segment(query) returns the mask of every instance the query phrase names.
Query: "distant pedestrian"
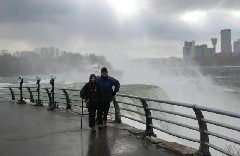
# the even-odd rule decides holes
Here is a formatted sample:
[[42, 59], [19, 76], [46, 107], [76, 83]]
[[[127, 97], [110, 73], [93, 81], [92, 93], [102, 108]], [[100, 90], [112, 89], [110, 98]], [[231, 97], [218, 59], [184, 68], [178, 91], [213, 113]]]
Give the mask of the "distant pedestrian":
[[99, 127], [100, 129], [102, 126], [102, 111], [97, 110], [100, 108], [99, 107], [101, 94], [101, 90], [99, 85], [96, 82], [96, 78], [95, 74], [91, 74], [89, 78], [89, 82], [85, 84], [80, 93], [81, 98], [85, 99], [86, 103], [88, 103], [89, 119], [89, 127], [91, 128], [91, 132], [94, 133], [96, 132], [95, 126], [95, 122], [96, 112], [97, 111], [97, 115]]
[[[112, 77], [108, 76], [108, 71], [106, 67], [103, 67], [101, 70], [101, 76], [98, 76], [96, 80], [96, 82], [99, 86], [100, 85], [102, 91], [101, 92], [101, 99], [100, 108], [102, 109], [103, 119], [103, 126], [106, 127], [107, 125], [107, 116], [109, 111], [110, 103], [115, 95], [119, 91], [120, 85], [119, 81]], [[114, 90], [113, 90], [112, 86], [113, 87], [114, 85]]]

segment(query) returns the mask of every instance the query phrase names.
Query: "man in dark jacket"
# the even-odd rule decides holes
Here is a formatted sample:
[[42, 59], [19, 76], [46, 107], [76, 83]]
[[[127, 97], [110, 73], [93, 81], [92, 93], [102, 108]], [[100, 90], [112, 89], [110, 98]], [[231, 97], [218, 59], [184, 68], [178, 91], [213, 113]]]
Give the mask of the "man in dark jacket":
[[[102, 93], [101, 98], [101, 102], [100, 107], [102, 108], [103, 116], [103, 126], [106, 127], [107, 125], [107, 116], [109, 111], [110, 103], [112, 100], [112, 99], [116, 94], [119, 91], [120, 85], [119, 81], [115, 79], [112, 77], [108, 76], [108, 71], [106, 67], [103, 67], [101, 70], [101, 76], [99, 76], [97, 77], [96, 82], [99, 86], [100, 85], [102, 91], [100, 92]], [[114, 85], [114, 91], [112, 88]]]
[[[91, 132], [94, 133], [96, 132], [95, 128], [95, 124], [96, 110], [98, 110], [100, 102], [101, 92], [100, 86], [96, 83], [96, 76], [93, 74], [91, 74], [89, 78], [89, 82], [85, 84], [80, 93], [81, 98], [85, 99], [88, 103], [89, 119], [89, 127], [91, 127]], [[97, 111], [98, 114], [97, 115], [99, 127], [100, 129], [102, 126], [102, 116], [101, 111]]]

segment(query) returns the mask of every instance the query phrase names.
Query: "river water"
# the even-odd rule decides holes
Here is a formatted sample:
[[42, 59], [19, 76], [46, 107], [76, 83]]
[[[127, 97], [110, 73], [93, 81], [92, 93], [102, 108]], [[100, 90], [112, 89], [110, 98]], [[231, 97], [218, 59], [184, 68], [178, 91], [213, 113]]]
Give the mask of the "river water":
[[[194, 67], [184, 68], [161, 68], [153, 69], [149, 67], [136, 65], [136, 66], [133, 65], [126, 69], [122, 77], [118, 78], [122, 84], [121, 93], [151, 98], [175, 101], [183, 102], [191, 104], [195, 104], [228, 111], [239, 113], [240, 107], [240, 67], [212, 67], [198, 68]], [[55, 74], [56, 78], [56, 87], [61, 88], [66, 88], [81, 89], [82, 85], [88, 80], [89, 73], [79, 74]], [[162, 122], [153, 120], [153, 123], [159, 127], [172, 132], [182, 135], [187, 135], [199, 140], [199, 133], [187, 130], [187, 129]], [[220, 121], [224, 123], [228, 123], [236, 126], [240, 125], [239, 119], [238, 120], [204, 112], [204, 116], [212, 120]], [[193, 111], [179, 107], [169, 106], [163, 104], [153, 103], [149, 103], [150, 106], [156, 108], [166, 109], [191, 115], [195, 115]], [[182, 143], [197, 149], [199, 145], [185, 140], [176, 138], [161, 132], [155, 131], [158, 137], [171, 141]], [[179, 117], [169, 115], [164, 113], [154, 112], [152, 116], [167, 118], [175, 121], [193, 125], [198, 127], [197, 123], [193, 121]], [[208, 125], [209, 130], [223, 134], [230, 137], [240, 139], [240, 134], [214, 126]], [[12, 77], [0, 77], [0, 87], [4, 86], [13, 85], [18, 86], [18, 79], [17, 75]], [[26, 76], [23, 76], [25, 86], [35, 86], [36, 79], [36, 75], [30, 75]], [[232, 145], [229, 142], [210, 137], [210, 141], [222, 148], [226, 149], [228, 145]], [[50, 87], [49, 81], [50, 79], [50, 75], [41, 75], [42, 80], [41, 83], [42, 87]], [[144, 125], [131, 121], [127, 119], [123, 119], [123, 122], [130, 124], [141, 129], [145, 129]], [[131, 113], [128, 116], [139, 118], [144, 121], [144, 117]], [[140, 104], [140, 102], [129, 99], [122, 99], [123, 101]], [[214, 155], [220, 155], [215, 151], [211, 150]], [[138, 111], [142, 111], [142, 110], [134, 108], [130, 108]], [[129, 107], [125, 105], [119, 105], [122, 107]], [[236, 144], [234, 146], [240, 149]], [[126, 113], [124, 110], [122, 113]]]

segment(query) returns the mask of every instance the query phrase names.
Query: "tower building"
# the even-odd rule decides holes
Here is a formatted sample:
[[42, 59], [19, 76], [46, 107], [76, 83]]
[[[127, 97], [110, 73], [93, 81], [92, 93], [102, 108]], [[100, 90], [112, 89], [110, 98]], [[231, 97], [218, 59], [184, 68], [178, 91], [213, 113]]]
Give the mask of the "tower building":
[[221, 53], [230, 53], [232, 52], [231, 37], [231, 29], [223, 29], [225, 30], [221, 30]]
[[212, 46], [213, 44], [214, 53], [216, 53], [216, 50], [217, 38], [211, 38]]
[[233, 45], [234, 49], [234, 53], [240, 53], [240, 39], [236, 40], [238, 41], [234, 41]]

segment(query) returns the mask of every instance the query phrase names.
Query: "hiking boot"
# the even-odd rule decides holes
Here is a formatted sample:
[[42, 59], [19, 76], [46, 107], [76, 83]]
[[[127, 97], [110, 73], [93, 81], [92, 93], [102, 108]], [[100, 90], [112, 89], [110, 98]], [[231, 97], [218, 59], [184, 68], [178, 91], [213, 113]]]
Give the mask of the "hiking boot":
[[98, 128], [100, 129], [104, 126], [102, 124], [98, 124]]
[[103, 121], [103, 127], [107, 127], [107, 121]]
[[95, 126], [91, 127], [91, 133], [95, 133], [96, 131]]

